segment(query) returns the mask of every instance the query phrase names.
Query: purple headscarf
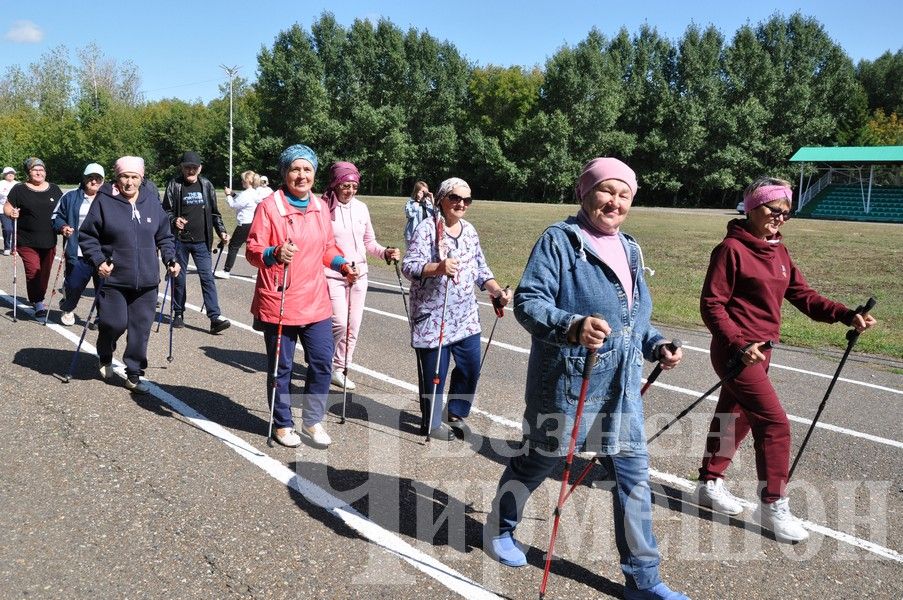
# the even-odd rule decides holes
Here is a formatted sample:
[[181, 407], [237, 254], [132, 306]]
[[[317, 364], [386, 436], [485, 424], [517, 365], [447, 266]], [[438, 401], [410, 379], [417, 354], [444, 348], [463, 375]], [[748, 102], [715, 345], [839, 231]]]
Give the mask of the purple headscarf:
[[336, 191], [341, 184], [348, 182], [360, 183], [360, 174], [357, 168], [352, 162], [340, 161], [331, 165], [329, 173], [330, 179], [326, 190], [322, 197], [329, 208], [332, 220], [335, 220], [335, 211], [338, 200]]

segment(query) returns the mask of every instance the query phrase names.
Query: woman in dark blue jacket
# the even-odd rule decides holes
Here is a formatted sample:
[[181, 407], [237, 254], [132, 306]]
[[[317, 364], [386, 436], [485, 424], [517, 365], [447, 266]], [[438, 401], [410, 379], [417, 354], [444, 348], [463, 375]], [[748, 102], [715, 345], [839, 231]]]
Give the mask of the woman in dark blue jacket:
[[99, 331], [97, 346], [101, 375], [105, 380], [112, 376], [112, 359], [116, 343], [123, 333], [128, 331], [126, 348], [123, 357], [127, 373], [126, 388], [139, 393], [146, 393], [149, 387], [139, 379], [147, 365], [147, 342], [154, 315], [159, 280], [159, 270], [156, 262], [158, 249], [172, 276], [178, 275], [179, 267], [175, 261], [174, 243], [167, 216], [153, 188], [142, 182], [144, 175], [144, 160], [139, 157], [124, 156], [115, 162], [115, 183], [102, 186], [79, 231], [79, 243], [84, 257], [93, 265], [104, 282], [98, 293]]

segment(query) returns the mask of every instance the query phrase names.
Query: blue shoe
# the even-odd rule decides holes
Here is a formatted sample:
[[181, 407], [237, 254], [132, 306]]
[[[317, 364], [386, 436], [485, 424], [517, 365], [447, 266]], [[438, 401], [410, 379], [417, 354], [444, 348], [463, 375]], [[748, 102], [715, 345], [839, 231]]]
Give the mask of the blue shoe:
[[527, 564], [526, 556], [514, 539], [512, 534], [508, 532], [492, 538], [489, 553], [491, 556], [503, 564], [510, 567], [521, 567]]
[[651, 588], [641, 590], [625, 588], [624, 595], [624, 600], [689, 600], [689, 598], [683, 594], [673, 591], [661, 582]]

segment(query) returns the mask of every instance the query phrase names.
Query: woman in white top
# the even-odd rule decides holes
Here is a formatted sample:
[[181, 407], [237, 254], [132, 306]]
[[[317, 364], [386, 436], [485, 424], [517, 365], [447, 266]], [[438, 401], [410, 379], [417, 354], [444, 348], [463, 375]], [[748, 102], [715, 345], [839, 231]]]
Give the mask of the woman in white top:
[[244, 190], [235, 196], [230, 188], [225, 188], [227, 202], [236, 212], [236, 220], [237, 224], [229, 242], [227, 258], [223, 270], [217, 270], [214, 274], [217, 279], [228, 279], [236, 258], [239, 248], [246, 242], [257, 205], [266, 197], [260, 193], [260, 177], [252, 171], [248, 170], [241, 174]]

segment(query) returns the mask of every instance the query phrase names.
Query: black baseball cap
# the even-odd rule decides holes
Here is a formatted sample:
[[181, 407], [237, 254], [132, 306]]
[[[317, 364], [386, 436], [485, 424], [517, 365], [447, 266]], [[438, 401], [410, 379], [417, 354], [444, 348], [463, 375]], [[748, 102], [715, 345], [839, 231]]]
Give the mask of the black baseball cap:
[[180, 165], [194, 165], [198, 166], [202, 165], [201, 157], [195, 152], [191, 151], [187, 151], [182, 154], [180, 161]]

